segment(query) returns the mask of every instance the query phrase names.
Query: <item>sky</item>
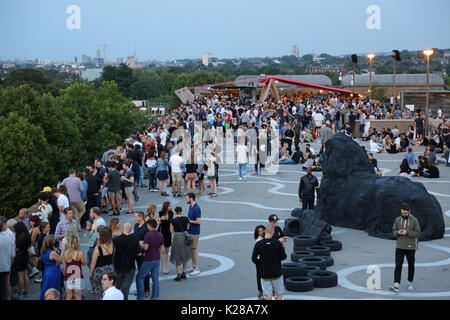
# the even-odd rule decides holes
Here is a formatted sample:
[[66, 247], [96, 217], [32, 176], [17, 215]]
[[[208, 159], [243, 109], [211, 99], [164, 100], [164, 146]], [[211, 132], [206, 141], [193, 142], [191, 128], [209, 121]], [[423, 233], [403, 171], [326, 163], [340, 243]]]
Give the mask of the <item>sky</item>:
[[[202, 53], [209, 53], [218, 58], [276, 57], [290, 54], [293, 45], [298, 45], [300, 56], [310, 53], [328, 53], [334, 55], [373, 52], [389, 52], [394, 49], [420, 50], [426, 48], [450, 48], [450, 0], [322, 0], [318, 1], [286, 0], [131, 0], [124, 1], [108, 0], [1, 0], [0, 5], [0, 59], [46, 58], [58, 61], [73, 61], [76, 55], [80, 62], [82, 53], [95, 58], [97, 48], [103, 50], [98, 44], [106, 44], [106, 59], [113, 61], [118, 57], [132, 56], [135, 48], [139, 60], [157, 59], [161, 61], [188, 58], [201, 58]], [[77, 16], [66, 10], [73, 5], [79, 8], [79, 29], [76, 24]], [[374, 16], [372, 10], [368, 15], [367, 10], [372, 4], [379, 8], [379, 16]], [[373, 21], [370, 30], [367, 25], [367, 20]]]

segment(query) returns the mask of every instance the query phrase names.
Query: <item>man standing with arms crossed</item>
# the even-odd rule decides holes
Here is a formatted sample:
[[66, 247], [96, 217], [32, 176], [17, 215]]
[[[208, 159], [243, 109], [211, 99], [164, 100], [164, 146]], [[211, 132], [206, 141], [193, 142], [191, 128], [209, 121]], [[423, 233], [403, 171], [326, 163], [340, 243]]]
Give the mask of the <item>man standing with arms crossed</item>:
[[408, 203], [401, 203], [401, 216], [396, 219], [393, 226], [393, 233], [397, 240], [395, 258], [394, 285], [389, 288], [391, 291], [400, 292], [399, 287], [401, 279], [401, 275], [404, 256], [406, 256], [408, 264], [408, 291], [413, 291], [414, 289], [413, 285], [415, 256], [415, 252], [417, 249], [418, 238], [421, 232], [420, 226], [417, 218], [410, 214], [410, 208]]

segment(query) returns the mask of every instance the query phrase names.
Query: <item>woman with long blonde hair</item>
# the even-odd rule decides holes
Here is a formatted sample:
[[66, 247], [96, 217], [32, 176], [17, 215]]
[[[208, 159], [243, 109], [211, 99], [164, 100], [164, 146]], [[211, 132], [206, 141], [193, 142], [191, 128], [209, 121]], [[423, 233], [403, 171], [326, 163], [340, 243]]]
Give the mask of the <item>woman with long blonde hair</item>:
[[75, 300], [82, 300], [82, 292], [84, 288], [84, 279], [82, 271], [82, 266], [86, 266], [86, 260], [84, 256], [83, 252], [80, 251], [80, 245], [78, 237], [72, 235], [67, 238], [67, 248], [65, 252], [63, 257], [64, 271], [64, 282], [66, 294], [66, 300], [72, 300], [73, 296], [75, 296]]
[[150, 219], [154, 219], [155, 217], [156, 209], [157, 209], [156, 205], [152, 204], [148, 207], [148, 208], [145, 215], [145, 221], [149, 221]]

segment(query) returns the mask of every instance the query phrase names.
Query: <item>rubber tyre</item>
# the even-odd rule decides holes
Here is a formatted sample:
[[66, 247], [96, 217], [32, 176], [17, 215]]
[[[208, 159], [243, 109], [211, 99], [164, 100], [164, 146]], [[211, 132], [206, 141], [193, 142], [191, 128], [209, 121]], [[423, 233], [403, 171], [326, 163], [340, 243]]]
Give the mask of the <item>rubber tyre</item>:
[[302, 250], [294, 250], [293, 254], [292, 252], [291, 255], [291, 261], [294, 262], [298, 262], [299, 259], [304, 257], [313, 256], [314, 256], [314, 253], [310, 251]]
[[294, 237], [294, 246], [299, 247], [306, 247], [315, 245], [317, 239], [314, 237], [306, 235], [299, 235]]
[[307, 273], [314, 271], [321, 270], [320, 267], [316, 266], [309, 265], [309, 266], [307, 265], [306, 267]]
[[324, 234], [320, 234], [322, 235], [318, 238], [318, 240], [316, 244], [320, 245], [320, 242], [325, 241], [331, 241], [332, 239], [332, 238], [331, 234], [325, 233]]
[[303, 226], [302, 222], [303, 221], [298, 218], [289, 218], [285, 220], [285, 226], [283, 230], [284, 234], [291, 237], [294, 237], [301, 234]]
[[312, 278], [314, 282], [314, 287], [317, 288], [329, 288], [334, 287], [338, 285], [338, 277], [336, 273], [334, 272], [329, 271], [325, 270], [315, 270], [317, 271], [312, 271], [308, 273], [308, 276]]
[[297, 276], [306, 276], [306, 275], [308, 271], [305, 264], [301, 263], [283, 263], [282, 266], [282, 273], [284, 280], [284, 282], [287, 278]]
[[291, 216], [294, 217], [298, 218], [302, 218], [302, 209], [300, 208], [295, 208], [297, 209], [293, 209], [291, 212]]
[[316, 246], [311, 246], [306, 248], [307, 251], [309, 251], [313, 252], [315, 256], [330, 256], [330, 248], [327, 246], [322, 246], [314, 245]]
[[315, 257], [308, 257], [300, 258], [298, 262], [303, 263], [308, 266], [316, 266], [320, 267], [321, 270], [326, 270], [327, 264], [327, 259], [326, 261], [323, 257], [317, 256], [313, 256]]
[[330, 256], [322, 256], [322, 258], [324, 258], [327, 262], [327, 267], [333, 266], [334, 264], [334, 259]]
[[314, 280], [310, 277], [303, 276], [299, 276], [297, 277], [290, 277], [286, 279], [286, 281], [285, 286], [286, 290], [296, 292], [305, 292], [310, 291], [314, 289]]
[[321, 241], [320, 244], [322, 246], [326, 246], [330, 248], [330, 252], [331, 250], [333, 252], [342, 250], [342, 242], [335, 240], [323, 240], [325, 241]]
[[294, 246], [293, 251], [293, 252], [298, 251], [306, 251], [306, 247], [300, 246]]

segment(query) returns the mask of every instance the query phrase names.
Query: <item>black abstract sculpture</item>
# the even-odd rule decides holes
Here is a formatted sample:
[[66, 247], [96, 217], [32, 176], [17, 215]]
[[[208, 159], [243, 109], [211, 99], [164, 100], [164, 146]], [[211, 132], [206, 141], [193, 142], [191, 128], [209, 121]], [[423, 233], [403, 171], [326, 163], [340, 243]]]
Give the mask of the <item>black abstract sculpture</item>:
[[326, 149], [323, 157], [324, 163], [323, 177], [320, 186], [320, 201], [316, 209], [321, 219], [332, 225], [366, 231], [371, 236], [387, 239], [393, 239], [392, 227], [395, 219], [400, 215], [400, 206], [404, 201], [410, 205], [411, 212], [419, 221], [422, 230], [419, 240], [423, 241], [443, 238], [445, 227], [441, 206], [433, 195], [429, 194], [422, 184], [405, 177], [380, 177], [376, 175], [364, 149], [351, 139], [343, 134], [339, 133], [331, 139], [326, 142]]

